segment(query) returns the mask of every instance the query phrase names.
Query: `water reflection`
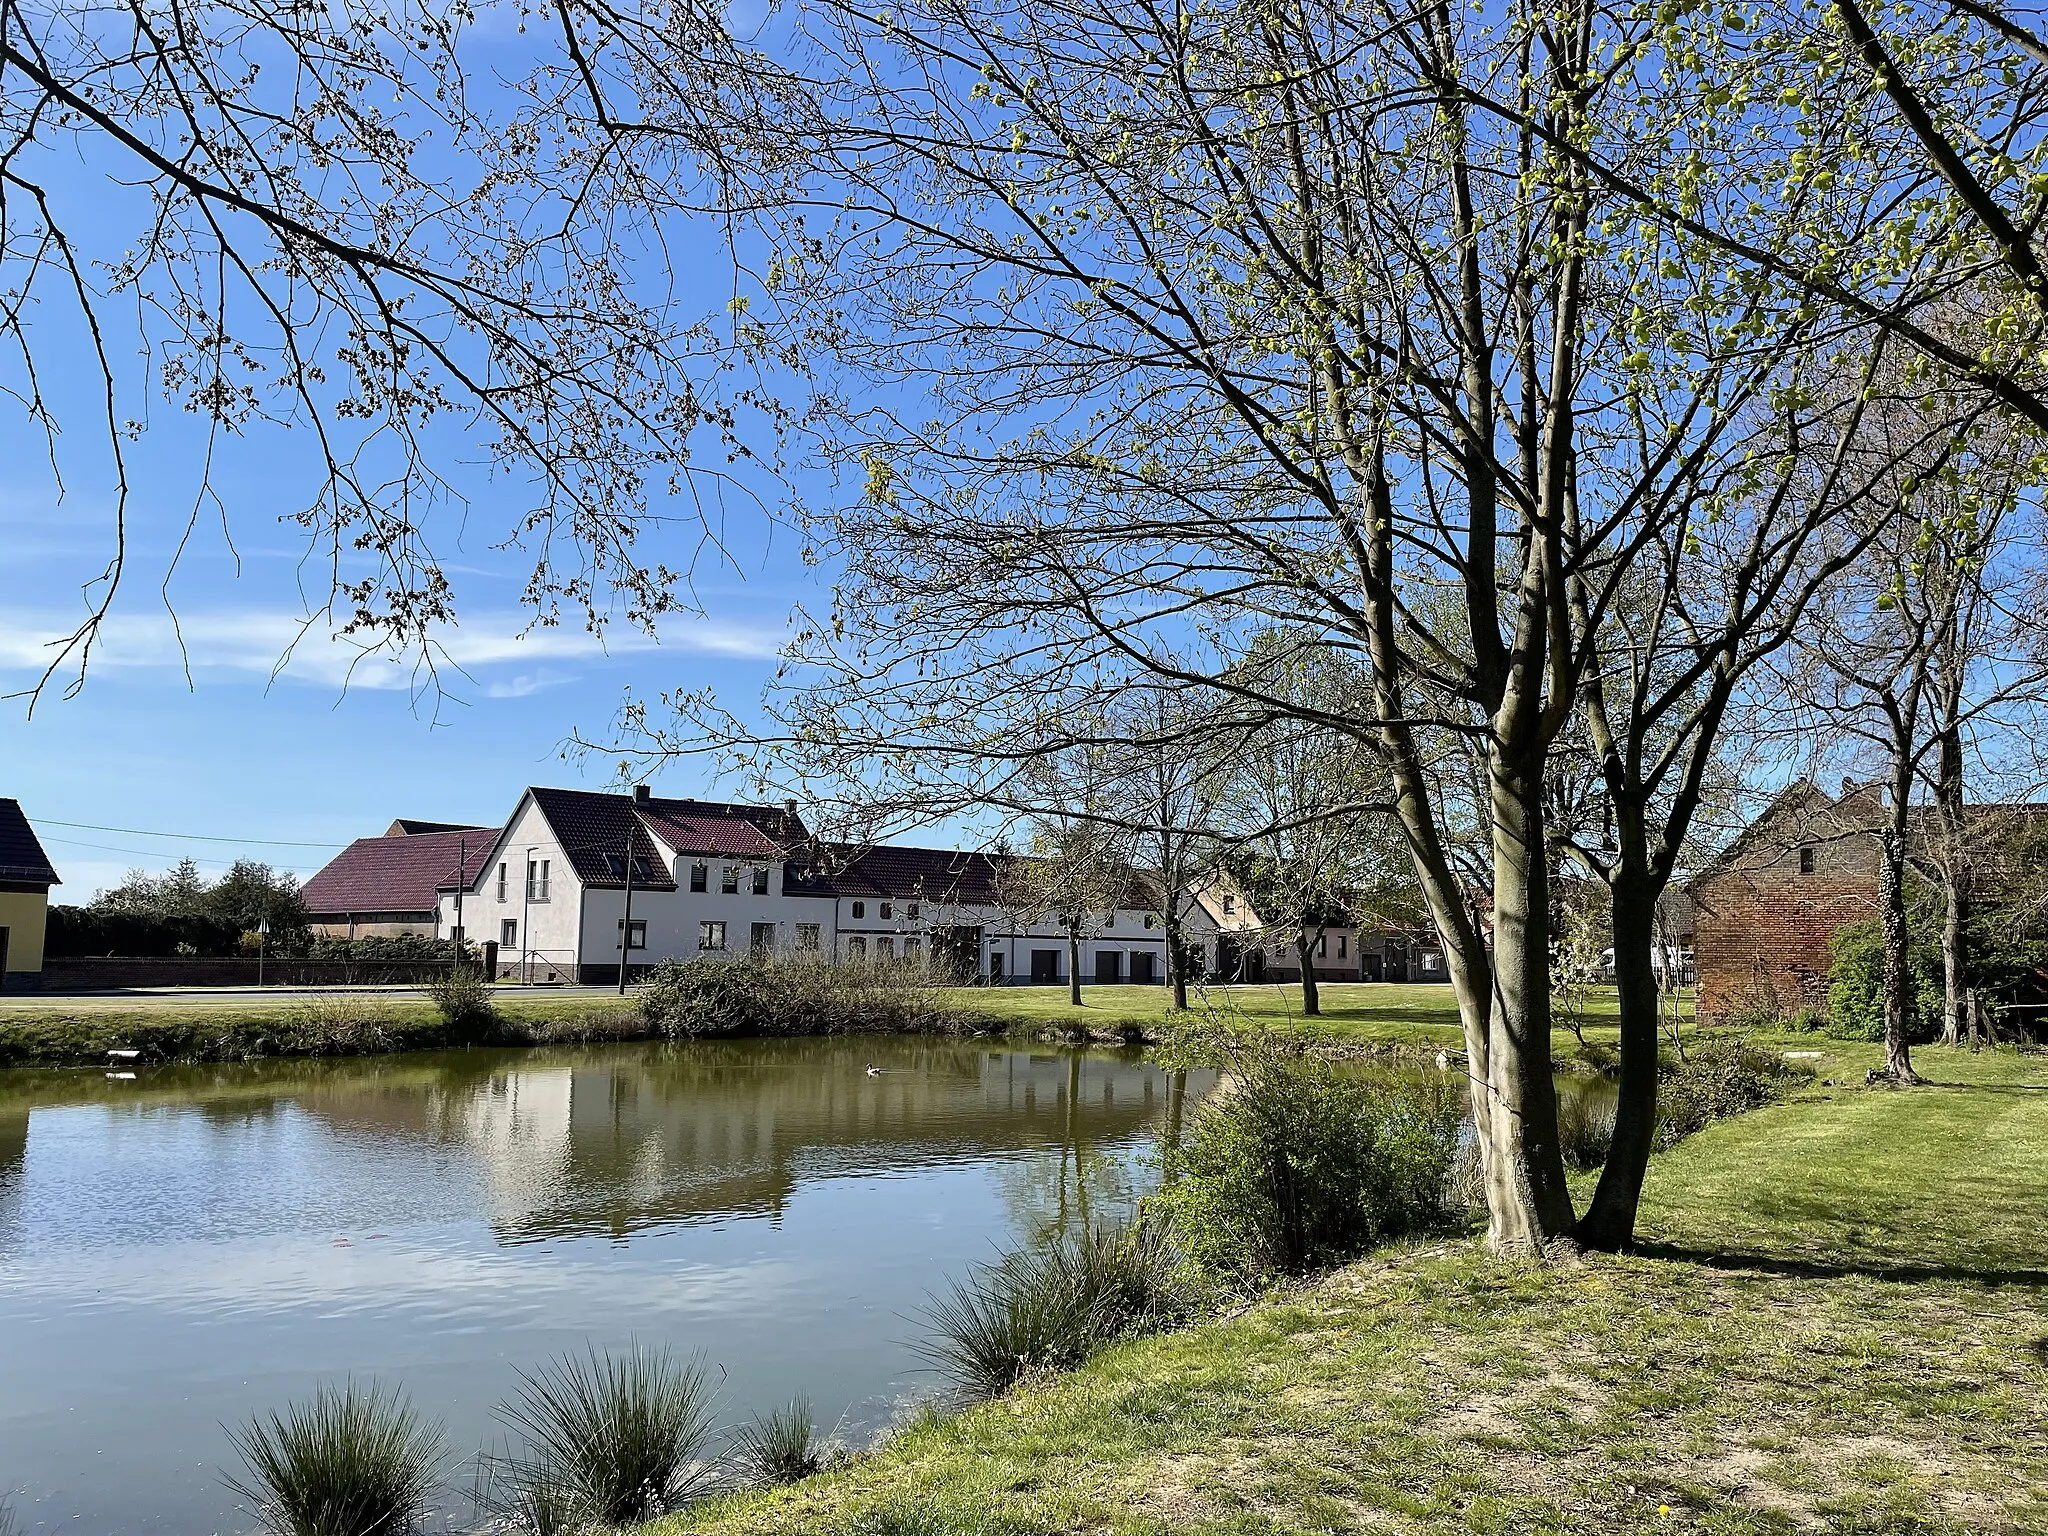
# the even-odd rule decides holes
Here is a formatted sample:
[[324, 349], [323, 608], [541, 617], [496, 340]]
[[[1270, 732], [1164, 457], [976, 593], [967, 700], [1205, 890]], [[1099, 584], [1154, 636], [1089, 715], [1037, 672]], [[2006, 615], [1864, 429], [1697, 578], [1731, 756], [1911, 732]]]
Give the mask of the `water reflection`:
[[1034, 1054], [949, 1042], [853, 1040], [612, 1047], [145, 1070], [132, 1082], [83, 1073], [0, 1073], [0, 1333], [18, 1344], [0, 1357], [0, 1489], [14, 1487], [25, 1526], [178, 1532], [245, 1529], [218, 1486], [221, 1426], [341, 1374], [403, 1381], [461, 1444], [481, 1442], [514, 1368], [561, 1348], [641, 1339], [706, 1350], [727, 1373], [735, 1413], [804, 1391], [856, 1429], [871, 1428], [919, 1384], [906, 1340], [920, 1298], [947, 1275], [1046, 1224], [1116, 1215], [1145, 1184], [1155, 1132], [1212, 1084], [1200, 1074], [1180, 1084], [1129, 1056]]

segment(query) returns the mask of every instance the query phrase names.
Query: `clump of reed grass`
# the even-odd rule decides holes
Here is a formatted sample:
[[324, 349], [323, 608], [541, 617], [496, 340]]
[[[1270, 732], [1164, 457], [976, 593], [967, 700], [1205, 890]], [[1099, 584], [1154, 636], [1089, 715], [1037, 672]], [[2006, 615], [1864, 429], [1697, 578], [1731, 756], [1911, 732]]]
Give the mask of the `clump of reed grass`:
[[1611, 1150], [1616, 1120], [1616, 1102], [1612, 1095], [1567, 1090], [1558, 1097], [1557, 1112], [1560, 1151], [1567, 1167], [1575, 1171], [1589, 1171], [1603, 1166]]
[[1106, 1227], [1066, 1233], [1039, 1245], [1019, 1249], [958, 1279], [927, 1304], [930, 1335], [918, 1346], [921, 1354], [970, 1398], [995, 1397], [1030, 1375], [1075, 1367], [1097, 1349], [1115, 1340], [1167, 1327], [1186, 1314], [1179, 1252], [1166, 1228], [1155, 1221], [1118, 1228]]
[[482, 1501], [498, 1515], [535, 1536], [641, 1522], [682, 1507], [711, 1488], [715, 1470], [703, 1454], [713, 1436], [709, 1384], [700, 1363], [636, 1345], [622, 1354], [567, 1355], [522, 1377], [520, 1390], [500, 1414], [525, 1440], [521, 1449], [487, 1468]]
[[375, 1385], [362, 1390], [351, 1384], [339, 1390], [319, 1388], [310, 1404], [292, 1405], [230, 1435], [246, 1463], [245, 1476], [227, 1478], [228, 1487], [249, 1501], [265, 1528], [282, 1536], [404, 1536], [419, 1529], [430, 1510], [443, 1462], [439, 1428], [422, 1420], [402, 1396]]
[[825, 1460], [825, 1448], [816, 1438], [813, 1412], [807, 1399], [799, 1397], [740, 1428], [733, 1436], [732, 1456], [741, 1479], [751, 1484], [773, 1486], [796, 1482], [819, 1471]]

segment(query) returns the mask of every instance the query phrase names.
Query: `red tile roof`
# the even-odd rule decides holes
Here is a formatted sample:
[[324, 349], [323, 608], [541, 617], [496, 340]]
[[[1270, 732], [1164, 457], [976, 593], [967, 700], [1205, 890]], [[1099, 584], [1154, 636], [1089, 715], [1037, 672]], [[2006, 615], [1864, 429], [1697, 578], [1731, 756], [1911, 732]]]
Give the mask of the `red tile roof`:
[[622, 860], [629, 834], [636, 859], [635, 886], [651, 889], [673, 889], [675, 882], [667, 857], [653, 839], [657, 836], [678, 854], [699, 854], [770, 861], [782, 858], [787, 847], [806, 838], [801, 820], [788, 810], [731, 803], [657, 797], [637, 801], [631, 794], [533, 787], [529, 792], [558, 839], [579, 880], [594, 888], [616, 888], [623, 884]]
[[1013, 866], [1020, 862], [1011, 856], [949, 850], [824, 842], [811, 848], [787, 867], [784, 886], [786, 895], [877, 896], [923, 899], [938, 903], [997, 904], [1006, 877], [1014, 883]]
[[0, 798], [0, 880], [45, 885], [61, 883], [17, 800], [10, 798]]
[[308, 881], [301, 891], [309, 911], [317, 918], [374, 913], [430, 913], [436, 908], [438, 888], [461, 883], [458, 868], [466, 852], [467, 875], [473, 880], [498, 833], [498, 828], [480, 828], [463, 831], [359, 838]]

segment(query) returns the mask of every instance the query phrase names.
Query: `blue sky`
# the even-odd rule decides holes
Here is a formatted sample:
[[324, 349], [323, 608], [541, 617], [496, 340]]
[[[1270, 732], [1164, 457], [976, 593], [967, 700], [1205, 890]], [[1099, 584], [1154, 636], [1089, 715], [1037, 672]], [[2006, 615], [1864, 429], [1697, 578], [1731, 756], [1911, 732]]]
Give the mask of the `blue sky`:
[[[619, 627], [600, 639], [571, 626], [533, 631], [518, 602], [523, 558], [492, 546], [524, 503], [451, 455], [472, 499], [460, 535], [442, 542], [463, 619], [442, 641], [461, 669], [443, 672], [437, 688], [391, 662], [361, 662], [320, 628], [297, 635], [321, 591], [318, 569], [304, 577], [304, 534], [279, 516], [296, 503], [282, 487], [305, 448], [290, 432], [235, 445], [217, 462], [229, 534], [203, 523], [177, 564], [167, 598], [160, 589], [193, 501], [198, 443], [185, 418], [167, 411], [138, 445], [129, 565], [106, 640], [74, 698], [53, 686], [29, 714], [19, 697], [0, 705], [0, 793], [21, 800], [65, 881], [57, 898], [79, 903], [131, 866], [161, 867], [188, 853], [211, 872], [248, 855], [308, 874], [351, 837], [379, 832], [396, 815], [485, 822], [505, 814], [525, 783], [604, 784], [616, 765], [562, 756], [570, 733], [605, 735], [627, 693], [709, 687], [734, 706], [757, 699], [795, 602], [816, 592], [815, 576], [795, 559], [796, 540], [759, 517], [734, 519], [730, 561], [697, 561], [696, 614], [671, 616], [653, 638]], [[0, 693], [23, 689], [40, 673], [48, 639], [78, 622], [81, 590], [107, 559], [112, 505], [87, 474], [73, 473], [60, 501], [34, 441], [9, 421], [0, 448]], [[664, 793], [711, 793], [717, 786], [695, 762], [670, 767], [654, 781]], [[678, 529], [646, 550], [686, 564], [695, 531]], [[120, 835], [64, 822], [206, 837]], [[324, 845], [302, 847], [226, 842], [229, 837]]]

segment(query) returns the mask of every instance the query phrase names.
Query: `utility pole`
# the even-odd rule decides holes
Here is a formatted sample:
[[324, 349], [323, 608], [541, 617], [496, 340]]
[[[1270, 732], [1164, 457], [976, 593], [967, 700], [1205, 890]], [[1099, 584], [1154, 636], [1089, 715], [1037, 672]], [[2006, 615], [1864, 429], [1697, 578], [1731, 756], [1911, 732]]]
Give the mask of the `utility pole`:
[[456, 961], [458, 966], [463, 957], [466, 935], [463, 922], [463, 901], [466, 883], [466, 837], [459, 839], [458, 881], [455, 898], [454, 937], [456, 948]]
[[271, 929], [267, 915], [259, 918], [256, 930], [259, 938], [258, 970], [257, 981], [259, 989], [263, 983], [265, 945], [267, 941], [267, 936]]
[[618, 993], [623, 996], [627, 989], [627, 966], [629, 955], [631, 932], [631, 901], [633, 890], [633, 836], [630, 829], [626, 838], [624, 864], [624, 906], [620, 932], [620, 962], [618, 984]]
[[538, 849], [536, 845], [526, 848], [520, 939], [521, 949], [521, 985], [530, 984], [530, 960], [531, 950], [529, 929], [530, 907], [533, 892], [534, 870], [532, 855]]

